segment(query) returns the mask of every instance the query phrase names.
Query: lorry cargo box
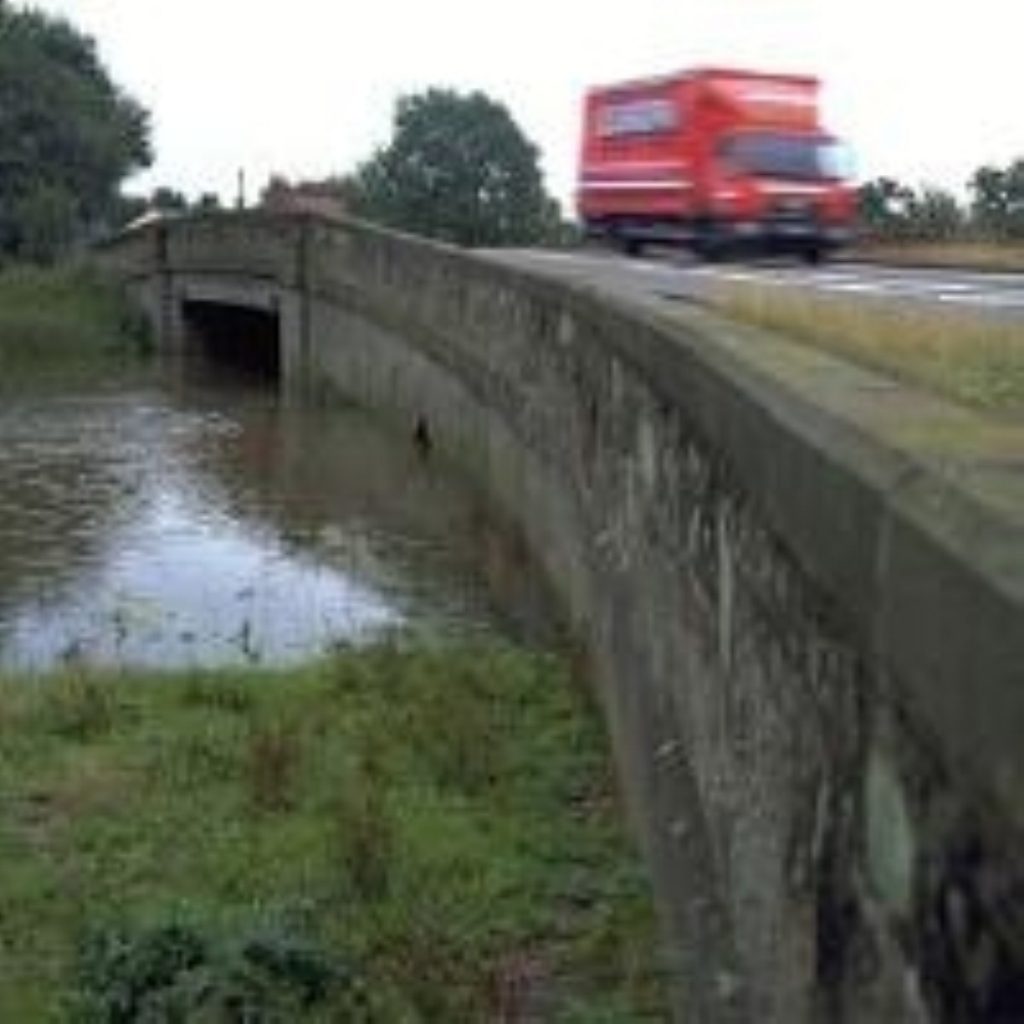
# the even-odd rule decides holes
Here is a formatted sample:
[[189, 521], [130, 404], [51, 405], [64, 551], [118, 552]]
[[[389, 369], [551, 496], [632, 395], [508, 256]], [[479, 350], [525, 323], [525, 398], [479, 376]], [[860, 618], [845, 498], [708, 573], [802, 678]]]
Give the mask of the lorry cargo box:
[[818, 79], [806, 76], [769, 74], [733, 69], [708, 68], [593, 88], [585, 96], [576, 207], [588, 234], [608, 238], [633, 253], [647, 242], [682, 243], [710, 257], [737, 248], [790, 250], [816, 258], [851, 238], [855, 206], [844, 147], [820, 124]]

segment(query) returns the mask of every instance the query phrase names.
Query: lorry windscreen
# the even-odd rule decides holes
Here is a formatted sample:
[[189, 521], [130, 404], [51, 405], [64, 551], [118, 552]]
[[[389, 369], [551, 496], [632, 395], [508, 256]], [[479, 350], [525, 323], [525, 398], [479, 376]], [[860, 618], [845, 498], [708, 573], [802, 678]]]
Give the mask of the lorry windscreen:
[[807, 180], [839, 179], [846, 176], [842, 147], [827, 139], [762, 132], [746, 132], [727, 139], [721, 146], [720, 157], [736, 170], [760, 176]]

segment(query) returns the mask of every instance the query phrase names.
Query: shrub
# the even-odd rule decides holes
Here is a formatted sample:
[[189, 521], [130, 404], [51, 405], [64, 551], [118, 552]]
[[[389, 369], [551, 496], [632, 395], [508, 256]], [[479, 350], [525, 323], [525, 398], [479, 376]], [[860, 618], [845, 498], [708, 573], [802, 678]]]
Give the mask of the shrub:
[[356, 972], [334, 960], [315, 944], [286, 932], [266, 929], [216, 943], [199, 928], [178, 922], [139, 928], [117, 926], [100, 928], [87, 935], [79, 945], [75, 975], [76, 987], [70, 1002], [71, 1018], [81, 1024], [124, 1024], [201, 1020], [231, 1024], [258, 1024], [296, 1020], [303, 1013], [330, 1005], [337, 1010], [329, 1019], [345, 1021], [368, 1021], [372, 1018], [364, 984]]

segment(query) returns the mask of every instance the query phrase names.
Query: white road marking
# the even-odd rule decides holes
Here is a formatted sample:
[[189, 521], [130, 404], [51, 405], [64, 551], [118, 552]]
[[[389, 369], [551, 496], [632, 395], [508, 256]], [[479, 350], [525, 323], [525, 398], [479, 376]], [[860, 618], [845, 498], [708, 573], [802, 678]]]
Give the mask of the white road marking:
[[612, 253], [581, 253], [547, 250], [522, 254], [529, 260], [563, 264], [585, 275], [596, 273], [605, 281], [620, 277], [622, 284], [628, 284], [631, 276], [635, 287], [651, 292], [663, 287], [667, 280], [684, 287], [688, 280], [693, 289], [716, 282], [746, 283], [773, 288], [808, 289], [823, 294], [872, 297], [895, 302], [907, 300], [944, 305], [1019, 313], [1024, 307], [1024, 276], [1011, 274], [954, 274], [947, 277], [945, 273], [855, 266], [823, 268], [743, 265], [719, 266], [652, 259], [627, 260]]
[[746, 271], [715, 267], [700, 267], [689, 271], [690, 275], [724, 281], [745, 282], [772, 287], [808, 288], [821, 292], [848, 294], [873, 295], [891, 299], [908, 298], [967, 306], [973, 305], [991, 308], [1024, 308], [1024, 291], [994, 289], [985, 281], [947, 280], [923, 280], [904, 277], [873, 277], [857, 271], [838, 271], [820, 272], [789, 268]]
[[666, 264], [647, 261], [634, 261], [629, 266], [634, 270], [645, 273], [670, 274], [674, 274], [678, 272], [678, 268]]
[[845, 281], [847, 282], [837, 283], [820, 288], [817, 290], [824, 290], [845, 292], [868, 293], [885, 293], [888, 289], [884, 286], [876, 282], [866, 281]]
[[964, 305], [981, 305], [995, 308], [1006, 307], [1019, 307], [1024, 308], [1024, 294], [1008, 294], [1004, 292], [977, 292], [969, 295], [961, 293], [949, 294], [940, 294], [934, 297], [940, 302]]

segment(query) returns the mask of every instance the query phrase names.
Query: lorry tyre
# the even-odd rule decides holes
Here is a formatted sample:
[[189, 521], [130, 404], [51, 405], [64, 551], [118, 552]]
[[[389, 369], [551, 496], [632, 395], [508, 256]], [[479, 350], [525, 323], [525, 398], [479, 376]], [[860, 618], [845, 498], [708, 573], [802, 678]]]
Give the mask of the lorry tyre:
[[706, 262], [715, 263], [723, 261], [727, 257], [726, 243], [711, 230], [701, 232], [695, 239], [692, 248], [697, 257]]
[[693, 250], [698, 257], [706, 262], [717, 263], [725, 260], [730, 256], [733, 247], [731, 241], [719, 223], [710, 218], [706, 218], [698, 223], [692, 245]]
[[619, 236], [618, 242], [621, 252], [628, 257], [635, 258], [641, 256], [643, 252], [644, 244], [641, 240], [634, 237], [624, 236]]

